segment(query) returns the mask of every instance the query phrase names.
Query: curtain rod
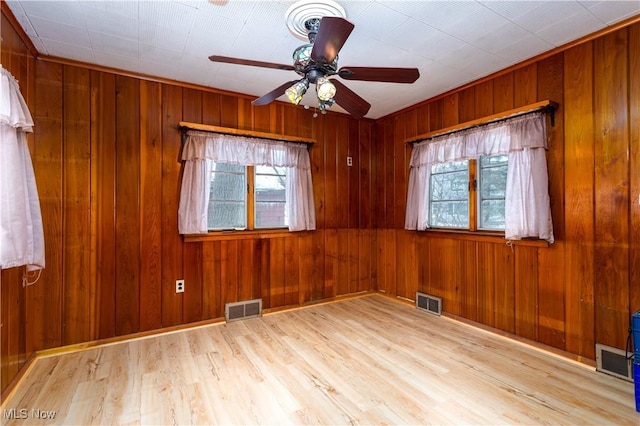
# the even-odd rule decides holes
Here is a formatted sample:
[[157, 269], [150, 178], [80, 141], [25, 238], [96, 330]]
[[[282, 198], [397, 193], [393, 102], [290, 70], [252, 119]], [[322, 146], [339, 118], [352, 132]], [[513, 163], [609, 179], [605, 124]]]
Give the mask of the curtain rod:
[[245, 130], [209, 125], [188, 122], [180, 121], [179, 124], [179, 128], [218, 133], [239, 136], [244, 136], [281, 141], [311, 145], [315, 144], [315, 140], [304, 138], [257, 131]]
[[405, 143], [411, 145], [435, 137], [453, 133], [468, 129], [506, 120], [519, 116], [538, 111], [551, 110], [551, 125], [555, 126], [555, 111], [559, 105], [558, 103], [550, 100], [545, 100], [507, 111], [478, 119], [470, 121], [413, 137], [407, 139]]

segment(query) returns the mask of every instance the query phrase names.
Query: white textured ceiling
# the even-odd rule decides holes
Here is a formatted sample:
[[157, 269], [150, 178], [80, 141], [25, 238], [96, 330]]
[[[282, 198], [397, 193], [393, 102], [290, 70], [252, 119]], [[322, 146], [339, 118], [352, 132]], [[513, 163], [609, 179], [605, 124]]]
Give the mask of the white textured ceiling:
[[[210, 62], [207, 57], [213, 54], [285, 64], [291, 64], [292, 51], [304, 42], [292, 36], [285, 24], [285, 12], [294, 0], [265, 1], [231, 0], [93, 1], [51, 1], [7, 0], [8, 5], [40, 53], [114, 68], [256, 96], [261, 96], [287, 81], [297, 79], [295, 72]], [[355, 27], [340, 53], [339, 66], [418, 67], [421, 77], [412, 85], [374, 82], [342, 81], [372, 105], [367, 117], [375, 119], [432, 97], [640, 13], [640, 0], [606, 1], [484, 1], [338, 0]], [[302, 101], [314, 105], [314, 96], [311, 92]], [[344, 111], [335, 105], [331, 110]]]

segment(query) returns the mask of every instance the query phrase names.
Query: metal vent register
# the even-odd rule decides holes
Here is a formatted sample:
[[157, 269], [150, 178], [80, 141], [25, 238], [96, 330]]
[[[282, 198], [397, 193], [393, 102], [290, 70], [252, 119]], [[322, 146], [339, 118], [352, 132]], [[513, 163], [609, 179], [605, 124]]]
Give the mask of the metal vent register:
[[619, 349], [596, 343], [596, 356], [597, 366], [596, 370], [608, 374], [633, 382], [632, 367], [631, 359], [628, 359], [625, 351]]
[[416, 292], [416, 306], [417, 308], [438, 316], [441, 315], [442, 300], [438, 297], [433, 296], [420, 292]]
[[261, 316], [262, 308], [262, 299], [253, 299], [255, 300], [241, 301], [242, 302], [229, 303], [225, 305], [225, 318], [227, 322], [237, 320], [250, 318], [257, 317]]

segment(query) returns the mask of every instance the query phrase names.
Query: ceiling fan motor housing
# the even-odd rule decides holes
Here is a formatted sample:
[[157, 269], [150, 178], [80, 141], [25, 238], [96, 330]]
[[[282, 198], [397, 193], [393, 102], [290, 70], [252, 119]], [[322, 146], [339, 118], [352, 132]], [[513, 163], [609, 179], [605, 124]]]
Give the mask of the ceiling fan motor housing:
[[313, 44], [310, 43], [299, 46], [294, 52], [292, 56], [294, 61], [293, 65], [296, 72], [300, 75], [307, 78], [311, 83], [315, 83], [318, 77], [333, 75], [337, 73], [338, 63], [338, 59], [337, 55], [331, 63], [317, 64], [311, 57], [311, 52], [313, 48]]

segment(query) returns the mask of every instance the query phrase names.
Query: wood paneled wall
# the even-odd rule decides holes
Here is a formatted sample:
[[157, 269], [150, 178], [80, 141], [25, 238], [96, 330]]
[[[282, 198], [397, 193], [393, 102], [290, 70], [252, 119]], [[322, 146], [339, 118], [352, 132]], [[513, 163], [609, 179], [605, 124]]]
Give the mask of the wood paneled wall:
[[[511, 70], [380, 120], [376, 124], [380, 147], [374, 158], [374, 214], [377, 274], [376, 284], [379, 289], [397, 296], [413, 299], [417, 290], [443, 297], [443, 309], [447, 312], [594, 360], [596, 342], [620, 348], [625, 347], [631, 313], [640, 309], [640, 124], [640, 24], [637, 23], [527, 65]], [[555, 115], [555, 126], [550, 128], [550, 145], [547, 155], [551, 204], [556, 242], [547, 248], [518, 245], [507, 247], [503, 242], [403, 230], [410, 150], [404, 143], [406, 138], [532, 103], [549, 98], [561, 104]]]
[[[224, 303], [262, 296], [266, 308], [281, 307], [371, 289], [369, 206], [359, 202], [360, 191], [370, 191], [368, 167], [373, 123], [331, 114], [313, 119], [311, 111], [282, 104], [255, 109], [247, 98], [150, 81], [46, 61], [37, 61], [35, 121], [37, 130], [35, 168], [42, 201], [48, 258], [41, 285], [33, 286], [38, 300], [57, 301], [51, 315], [37, 315], [43, 305], [34, 310], [34, 321], [49, 329], [29, 342], [28, 349], [53, 347], [216, 318], [224, 315]], [[229, 236], [228, 240], [185, 243], [176, 228], [182, 166], [178, 160], [181, 147], [180, 121], [186, 121], [311, 138], [319, 141], [310, 149], [317, 206], [317, 232], [287, 234], [276, 238]], [[175, 294], [175, 279], [185, 279], [185, 293]], [[354, 155], [356, 167], [346, 166], [346, 155]]]

